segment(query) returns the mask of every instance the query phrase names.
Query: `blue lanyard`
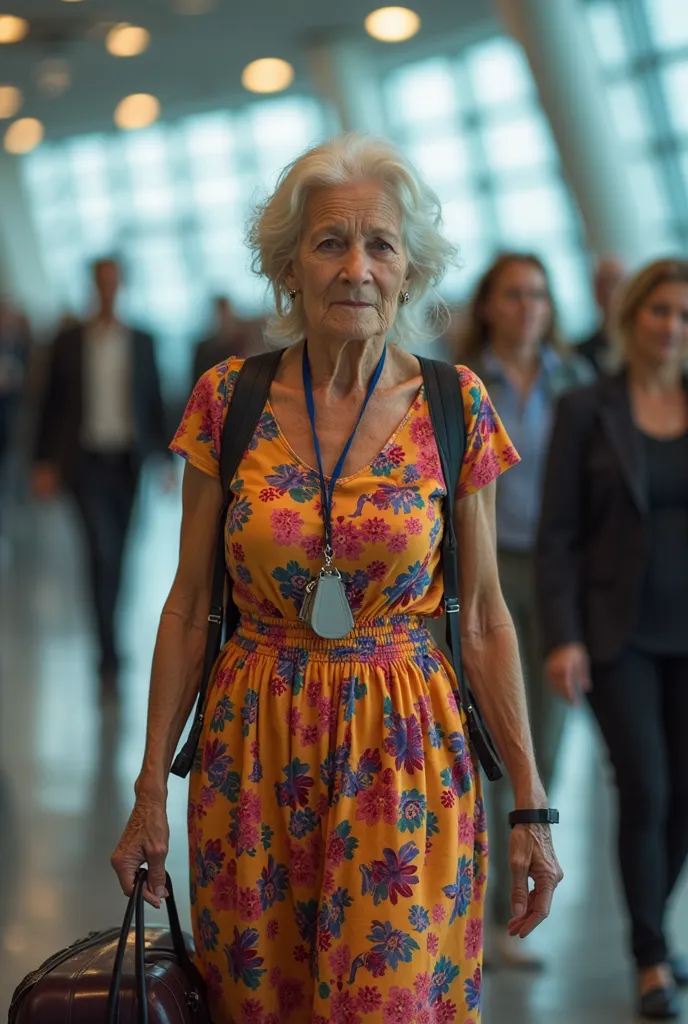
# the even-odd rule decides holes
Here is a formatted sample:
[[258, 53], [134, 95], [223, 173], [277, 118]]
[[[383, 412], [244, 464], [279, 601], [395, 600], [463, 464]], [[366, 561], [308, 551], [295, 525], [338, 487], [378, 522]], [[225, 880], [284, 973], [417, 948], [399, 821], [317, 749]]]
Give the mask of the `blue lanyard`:
[[379, 381], [384, 367], [387, 349], [385, 344], [378, 365], [368, 386], [367, 393], [355, 425], [333, 471], [328, 488], [323, 470], [320, 447], [315, 424], [315, 409], [312, 385], [312, 380], [306, 342], [304, 342], [302, 364], [303, 382], [308, 413], [312, 429], [313, 441], [318, 467], [320, 481], [322, 512], [325, 530], [325, 554], [331, 557], [331, 518], [334, 490], [351, 446], [370, 399]]

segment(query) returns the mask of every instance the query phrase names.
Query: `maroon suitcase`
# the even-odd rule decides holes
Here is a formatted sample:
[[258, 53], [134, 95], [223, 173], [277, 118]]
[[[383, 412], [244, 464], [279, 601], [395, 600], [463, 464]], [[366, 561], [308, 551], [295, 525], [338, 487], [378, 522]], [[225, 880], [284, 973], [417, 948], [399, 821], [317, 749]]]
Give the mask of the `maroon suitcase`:
[[[169, 897], [166, 901], [170, 929], [145, 928], [143, 919], [145, 870], [137, 875], [135, 891], [129, 902], [122, 927], [94, 933], [55, 954], [22, 981], [15, 991], [9, 1010], [8, 1024], [212, 1024], [205, 1005], [203, 982], [191, 960], [180, 924], [169, 876], [166, 883]], [[135, 929], [130, 930], [135, 916]]]

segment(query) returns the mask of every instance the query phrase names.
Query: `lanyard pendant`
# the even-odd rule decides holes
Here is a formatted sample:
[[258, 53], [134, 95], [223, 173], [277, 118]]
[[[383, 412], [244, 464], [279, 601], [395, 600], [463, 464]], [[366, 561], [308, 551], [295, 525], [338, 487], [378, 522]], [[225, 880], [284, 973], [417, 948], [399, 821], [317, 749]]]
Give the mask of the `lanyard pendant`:
[[307, 584], [303, 603], [299, 612], [299, 618], [308, 624], [318, 636], [328, 639], [344, 639], [354, 627], [354, 618], [347, 599], [344, 583], [339, 572], [330, 562], [320, 570], [319, 575]]

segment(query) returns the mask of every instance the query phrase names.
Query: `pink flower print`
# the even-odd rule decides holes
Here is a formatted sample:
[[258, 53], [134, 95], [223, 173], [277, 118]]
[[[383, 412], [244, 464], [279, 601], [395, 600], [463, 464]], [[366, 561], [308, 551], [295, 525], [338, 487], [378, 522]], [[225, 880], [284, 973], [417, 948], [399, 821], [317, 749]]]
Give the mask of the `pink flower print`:
[[317, 743], [319, 733], [317, 725], [309, 725], [303, 727], [301, 731], [301, 741], [303, 746], [306, 747]]
[[231, 547], [233, 556], [237, 563], [243, 563], [245, 560], [245, 555], [244, 550], [242, 545], [238, 543], [232, 543]]
[[271, 987], [277, 988], [280, 983], [282, 976], [281, 968], [276, 965], [270, 971], [268, 976], [268, 980]]
[[264, 1024], [264, 1012], [262, 1004], [259, 1000], [253, 999], [246, 999], [241, 1003], [240, 1010], [240, 1024]]
[[324, 542], [321, 534], [309, 534], [299, 537], [299, 543], [305, 552], [308, 560], [316, 560], [322, 557], [323, 553], [323, 546]]
[[279, 983], [278, 990], [279, 1016], [278, 1020], [282, 1021], [286, 1021], [292, 1013], [301, 1008], [304, 1002], [303, 981], [295, 978], [285, 978]]
[[464, 951], [466, 959], [472, 959], [477, 958], [482, 948], [483, 938], [483, 923], [481, 919], [470, 919], [466, 922], [464, 938]]
[[455, 695], [451, 690], [447, 694], [447, 705], [450, 712], [455, 714], [458, 713], [458, 707]]
[[480, 902], [482, 898], [482, 894], [487, 878], [485, 874], [477, 874], [473, 880], [473, 902]]
[[291, 546], [299, 542], [304, 519], [297, 510], [276, 508], [269, 514], [275, 543], [280, 546]]
[[354, 997], [349, 990], [334, 992], [330, 998], [330, 1024], [362, 1024], [362, 1018], [359, 1011], [359, 1002], [358, 997]]
[[459, 819], [458, 826], [458, 837], [461, 844], [472, 846], [474, 839], [474, 824], [472, 818], [470, 818], [466, 812], [462, 812]]
[[270, 919], [267, 923], [266, 930], [267, 938], [270, 940], [276, 940], [279, 930], [279, 923], [277, 919]]
[[309, 707], [316, 707], [322, 691], [322, 684], [320, 680], [316, 679], [311, 679], [306, 686], [306, 699]]
[[392, 531], [392, 527], [383, 519], [379, 517], [374, 517], [364, 521], [361, 525], [360, 529], [362, 537], [365, 541], [370, 543], [386, 541]]
[[432, 909], [431, 915], [432, 917], [433, 923], [438, 924], [442, 923], [445, 919], [446, 913], [444, 906], [441, 904], [435, 904]]
[[327, 863], [336, 868], [345, 860], [346, 852], [345, 840], [333, 829], [328, 839], [326, 850], [326, 855]]
[[309, 952], [303, 944], [298, 944], [294, 949], [294, 960], [298, 963], [303, 963], [309, 960]]
[[328, 697], [323, 697], [318, 700], [318, 725], [321, 735], [329, 734], [330, 730], [336, 726], [336, 710], [333, 706], [332, 698]]
[[318, 796], [315, 807], [316, 813], [319, 818], [323, 817], [327, 814], [329, 807], [329, 800], [327, 794], [323, 793]]
[[439, 949], [439, 937], [434, 933], [428, 933], [426, 940], [426, 944], [427, 952], [432, 956], [436, 956]]
[[322, 930], [318, 932], [316, 945], [319, 952], [326, 952], [330, 949], [332, 941], [332, 936], [330, 932]]
[[[435, 1024], [451, 1024], [455, 1021], [457, 1010], [457, 1006], [450, 1000], [444, 1000], [435, 1006]], [[464, 1024], [475, 1024], [474, 1020], [467, 1020]]]
[[215, 385], [211, 378], [208, 374], [204, 374], [197, 382], [194, 388], [186, 410], [188, 414], [199, 411], [204, 412], [215, 398]]
[[446, 808], [450, 808], [454, 806], [455, 800], [455, 796], [453, 790], [444, 790], [441, 795], [441, 801], [442, 805]]
[[237, 906], [237, 889], [236, 874], [237, 866], [235, 860], [231, 860], [227, 865], [226, 871], [216, 876], [213, 882], [213, 889], [211, 901], [214, 909], [217, 911], [230, 910], [235, 910]]
[[289, 843], [291, 853], [290, 862], [290, 878], [292, 885], [301, 886], [310, 886], [314, 884], [317, 876], [319, 858], [315, 857], [313, 848], [295, 844], [291, 839]]
[[253, 758], [259, 758], [259, 741], [254, 739], [249, 746], [249, 752]]
[[406, 534], [402, 533], [396, 533], [390, 537], [387, 543], [387, 548], [390, 553], [400, 553], [406, 550], [408, 543], [408, 538]]
[[[259, 830], [254, 824], [246, 822], [240, 822], [239, 826], [236, 833], [236, 849], [238, 853], [254, 849], [259, 841]], [[234, 846], [234, 831], [230, 835], [230, 841]]]
[[376, 986], [363, 986], [359, 989], [358, 996], [358, 1002], [360, 1009], [363, 1014], [368, 1014], [373, 1013], [379, 1009], [382, 1003], [382, 998], [381, 994]]
[[417, 460], [417, 467], [422, 476], [443, 483], [444, 481], [437, 449], [429, 446], [429, 447], [420, 451]]
[[258, 890], [249, 887], [245, 888], [239, 888], [238, 903], [239, 917], [244, 921], [255, 921], [260, 918], [262, 911], [260, 896]]
[[262, 489], [259, 493], [259, 498], [262, 502], [267, 503], [275, 500], [283, 494], [281, 490], [275, 487], [268, 487]]
[[335, 559], [339, 558], [358, 559], [362, 553], [364, 547], [361, 538], [361, 532], [358, 525], [340, 516], [332, 523], [332, 545]]
[[337, 887], [336, 879], [334, 874], [331, 870], [327, 869], [324, 873], [322, 888], [323, 893], [327, 896], [333, 895]]
[[502, 457], [509, 467], [514, 466], [520, 462], [520, 457], [514, 446], [510, 444], [505, 446], [502, 452]]
[[369, 826], [378, 824], [381, 820], [388, 824], [396, 824], [398, 816], [398, 807], [400, 799], [399, 793], [393, 786], [384, 784], [381, 779], [371, 787], [360, 792], [357, 797], [357, 803], [356, 820], [363, 820]]
[[281, 1024], [280, 1018], [278, 1014], [273, 1012], [271, 1012], [266, 1015], [265, 1019], [264, 1024]]
[[270, 680], [269, 689], [272, 696], [279, 697], [287, 690], [287, 684], [283, 678], [279, 676], [275, 676]]
[[409, 430], [412, 441], [421, 448], [427, 447], [429, 443], [434, 442], [434, 432], [431, 420], [429, 416], [419, 416], [412, 419]]
[[367, 567], [366, 571], [371, 581], [378, 581], [384, 579], [387, 574], [387, 566], [385, 562], [379, 560], [375, 560]]
[[421, 521], [417, 517], [413, 516], [406, 519], [405, 522], [406, 531], [411, 535], [420, 535], [423, 531], [423, 526]]
[[331, 970], [334, 976], [342, 976], [349, 973], [351, 965], [351, 952], [348, 945], [344, 944], [337, 947], [328, 957]]
[[428, 998], [432, 982], [431, 976], [428, 972], [418, 973], [415, 980], [414, 986], [418, 1000], [422, 1003], [426, 1003]]
[[204, 786], [201, 791], [200, 798], [200, 802], [205, 808], [214, 806], [217, 794], [217, 791]]
[[500, 466], [498, 456], [492, 448], [485, 448], [477, 461], [473, 464], [470, 474], [470, 485], [475, 489], [480, 489], [493, 481], [500, 473]]
[[295, 707], [291, 707], [287, 712], [286, 719], [290, 732], [295, 737], [301, 728], [301, 711]]
[[258, 795], [249, 790], [242, 790], [239, 797], [238, 808], [239, 806], [239, 819], [241, 823], [259, 824], [261, 820], [261, 801]]
[[415, 996], [410, 989], [392, 986], [389, 991], [389, 998], [382, 1006], [382, 1018], [383, 1024], [409, 1024], [415, 1014]]
[[437, 516], [437, 511], [435, 505], [433, 501], [429, 501], [426, 510], [426, 518], [429, 522], [433, 523]]

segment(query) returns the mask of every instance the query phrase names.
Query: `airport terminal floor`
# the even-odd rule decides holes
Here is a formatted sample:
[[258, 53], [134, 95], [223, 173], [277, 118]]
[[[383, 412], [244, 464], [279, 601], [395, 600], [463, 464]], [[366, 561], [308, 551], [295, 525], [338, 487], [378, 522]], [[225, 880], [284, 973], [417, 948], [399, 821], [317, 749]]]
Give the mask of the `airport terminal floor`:
[[[140, 496], [128, 559], [121, 626], [127, 641], [128, 661], [123, 675], [121, 709], [102, 714], [92, 668], [95, 659], [83, 579], [81, 548], [68, 505], [59, 502], [39, 507], [28, 501], [10, 511], [0, 579], [0, 971], [0, 1019], [4, 1017], [14, 985], [48, 956], [89, 931], [120, 923], [125, 904], [108, 859], [131, 807], [132, 787], [142, 754], [149, 668], [159, 612], [175, 569], [179, 520], [178, 497], [160, 494], [153, 479], [147, 477]], [[557, 895], [552, 916], [533, 937], [532, 947], [547, 959], [547, 970], [534, 976], [506, 970], [486, 973], [484, 1024], [627, 1024], [635, 1020], [632, 973], [624, 956], [622, 911], [612, 863], [612, 818], [608, 773], [585, 711], [575, 713], [568, 729], [559, 780], [550, 801], [561, 809], [562, 823], [556, 830], [557, 849], [566, 877]], [[183, 919], [188, 928], [189, 906], [186, 883], [185, 782], [174, 778], [170, 783], [169, 807], [172, 838], [168, 866], [175, 883]], [[678, 948], [688, 952], [688, 878], [671, 912], [671, 931]], [[151, 911], [151, 924], [162, 918]]]

